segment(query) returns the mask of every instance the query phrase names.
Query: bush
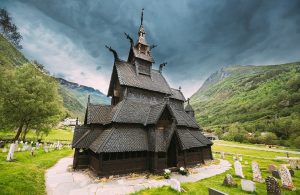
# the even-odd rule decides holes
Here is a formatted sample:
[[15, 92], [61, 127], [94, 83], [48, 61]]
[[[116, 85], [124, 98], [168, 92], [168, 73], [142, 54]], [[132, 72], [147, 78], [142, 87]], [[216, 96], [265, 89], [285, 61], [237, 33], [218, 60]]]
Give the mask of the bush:
[[263, 144], [271, 145], [276, 143], [277, 139], [277, 138], [276, 134], [269, 132], [265, 132], [267, 133], [262, 133], [260, 137], [258, 138], [260, 143]]
[[171, 174], [171, 171], [169, 169], [165, 169], [164, 172], [164, 177], [165, 179], [169, 179]]
[[300, 148], [300, 136], [299, 136], [295, 138], [293, 142], [295, 147]]

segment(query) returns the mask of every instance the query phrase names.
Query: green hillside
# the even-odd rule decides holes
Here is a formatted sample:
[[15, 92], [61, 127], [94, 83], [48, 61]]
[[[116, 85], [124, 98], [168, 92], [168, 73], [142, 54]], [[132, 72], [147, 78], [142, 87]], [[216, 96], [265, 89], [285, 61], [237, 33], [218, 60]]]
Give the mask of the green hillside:
[[300, 62], [287, 64], [266, 66], [230, 66], [223, 68], [210, 76], [203, 85], [191, 98], [191, 102], [196, 112], [196, 119], [207, 131], [215, 131], [219, 136], [229, 140], [241, 141], [260, 142], [261, 136], [260, 132], [272, 132], [271, 137], [279, 143], [286, 145], [297, 145], [298, 140], [300, 144]]
[[[80, 85], [76, 83], [73, 83], [63, 79], [57, 79], [60, 84], [59, 94], [63, 97], [64, 105], [66, 109], [68, 115], [72, 117], [78, 117], [82, 121], [84, 117], [85, 109], [87, 101], [88, 94], [91, 94], [91, 103], [96, 103], [109, 104], [111, 100], [98, 90], [96, 90], [90, 87]], [[20, 66], [25, 63], [29, 62], [19, 50], [18, 50], [0, 34], [0, 68], [5, 69], [9, 68], [13, 68], [17, 66]]]
[[27, 62], [29, 62], [28, 61], [19, 50], [18, 50], [9, 42], [0, 34], [0, 66], [3, 67], [7, 68], [10, 67], [19, 66]]

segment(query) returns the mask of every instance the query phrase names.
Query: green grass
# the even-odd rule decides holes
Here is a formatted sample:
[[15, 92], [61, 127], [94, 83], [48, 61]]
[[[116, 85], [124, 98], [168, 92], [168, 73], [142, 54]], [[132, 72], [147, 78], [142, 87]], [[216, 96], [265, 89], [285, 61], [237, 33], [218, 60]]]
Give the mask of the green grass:
[[[43, 136], [42, 141], [45, 142], [53, 142], [61, 140], [63, 140], [70, 143], [73, 138], [73, 133], [71, 129], [69, 128], [65, 128], [67, 129], [55, 129], [51, 130], [47, 136], [45, 135]], [[8, 131], [0, 130], [0, 140], [3, 139], [13, 139], [16, 133], [15, 131]], [[37, 137], [34, 131], [29, 131], [26, 137], [27, 140], [32, 140], [36, 141], [37, 139]]]
[[[224, 173], [210, 178], [191, 183], [183, 183], [182, 187], [186, 192], [183, 194], [196, 194], [203, 195], [208, 194], [208, 188], [214, 188], [218, 190], [222, 191], [231, 195], [250, 194], [256, 194], [260, 195], [266, 194], [266, 188], [265, 183], [256, 183], [256, 193], [249, 193], [242, 191], [240, 183], [240, 178], [234, 176], [234, 170], [232, 169]], [[261, 159], [265, 157], [270, 158], [282, 155], [275, 152], [268, 152], [255, 150], [218, 146], [214, 145], [213, 150], [223, 151], [228, 152], [235, 152], [239, 154], [255, 155], [257, 157], [251, 157], [243, 156], [243, 169], [244, 174], [246, 179], [252, 180], [252, 175], [251, 162], [254, 161], [258, 162], [264, 179], [271, 174], [266, 171], [269, 164], [273, 164], [279, 166], [280, 164], [284, 164], [288, 163], [287, 161], [277, 160], [269, 160]], [[146, 189], [134, 194], [141, 194], [145, 195], [156, 194], [180, 194], [169, 187], [165, 186], [164, 187], [158, 188]], [[296, 194], [300, 194], [300, 170], [295, 170], [295, 175], [292, 179], [294, 184], [297, 188], [297, 191], [293, 192], [287, 190], [283, 190], [283, 195]], [[222, 185], [224, 178], [227, 173], [231, 174], [235, 180], [238, 184], [238, 188], [228, 187]], [[233, 160], [232, 155], [226, 155], [225, 158], [233, 164]], [[220, 158], [220, 154], [215, 154], [215, 158]], [[247, 166], [244, 162], [247, 160], [248, 164]], [[278, 180], [280, 184], [280, 186], [282, 181]], [[282, 153], [283, 157], [286, 154]], [[294, 155], [299, 157], [300, 155]]]
[[[214, 143], [217, 144], [227, 144], [241, 146], [257, 147], [262, 148], [268, 148], [267, 145], [263, 144], [251, 144], [236, 142], [231, 141], [219, 140], [215, 140]], [[300, 149], [287, 147], [276, 145], [277, 146], [270, 148], [272, 149], [289, 150], [296, 151], [300, 151]]]
[[7, 153], [0, 153], [0, 195], [7, 195], [41, 195], [45, 194], [45, 170], [51, 167], [61, 158], [72, 154], [72, 150], [70, 149], [56, 150], [49, 153], [46, 153], [41, 149], [36, 152], [34, 157], [30, 156], [30, 151], [22, 152], [16, 152], [14, 155], [15, 160], [12, 162], [6, 162], [6, 157]]

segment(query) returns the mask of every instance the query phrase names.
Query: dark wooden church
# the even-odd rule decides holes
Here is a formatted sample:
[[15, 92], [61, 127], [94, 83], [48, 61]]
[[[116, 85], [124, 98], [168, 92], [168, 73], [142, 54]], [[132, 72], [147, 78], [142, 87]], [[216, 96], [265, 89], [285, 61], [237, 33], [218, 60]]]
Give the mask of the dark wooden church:
[[184, 109], [185, 98], [180, 89], [171, 88], [162, 74], [162, 70], [165, 63], [160, 65], [159, 70], [156, 70], [151, 67], [154, 62], [151, 51], [154, 47], [147, 44], [145, 37], [145, 32], [143, 24], [143, 13], [142, 11], [141, 23], [138, 34], [138, 39], [136, 44], [130, 36], [125, 34], [130, 41], [130, 49], [127, 61], [119, 59], [116, 51], [109, 47], [107, 47], [114, 55], [114, 62], [108, 94], [111, 98], [111, 105], [98, 105], [92, 104], [88, 101], [85, 117], [84, 125], [76, 125], [72, 145], [75, 150], [73, 166], [75, 169], [86, 168], [90, 168], [99, 175], [124, 174], [124, 173], [145, 171], [160, 172], [167, 168], [185, 167], [201, 163], [212, 158], [211, 148], [212, 142], [205, 137], [201, 132], [201, 127], [195, 122], [194, 111], [188, 101]]

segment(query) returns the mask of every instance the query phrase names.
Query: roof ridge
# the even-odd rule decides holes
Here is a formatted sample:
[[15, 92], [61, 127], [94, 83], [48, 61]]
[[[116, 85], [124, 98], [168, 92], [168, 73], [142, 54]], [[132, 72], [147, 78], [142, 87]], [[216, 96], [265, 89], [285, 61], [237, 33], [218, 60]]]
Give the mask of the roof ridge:
[[124, 103], [126, 100], [125, 99], [123, 100], [120, 102], [119, 101], [120, 106], [121, 107], [117, 109], [114, 116], [113, 115], [112, 122], [114, 122], [115, 121], [120, 112], [122, 108]]

